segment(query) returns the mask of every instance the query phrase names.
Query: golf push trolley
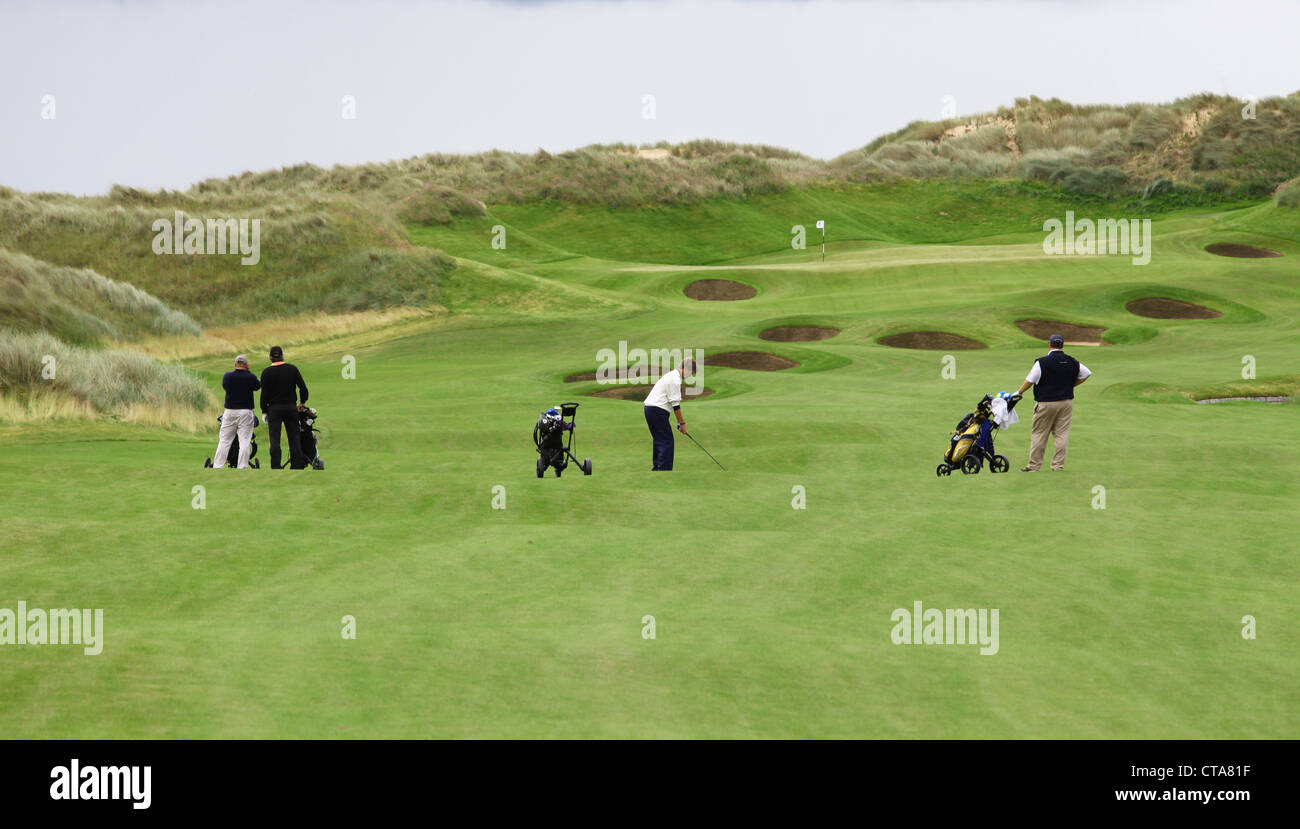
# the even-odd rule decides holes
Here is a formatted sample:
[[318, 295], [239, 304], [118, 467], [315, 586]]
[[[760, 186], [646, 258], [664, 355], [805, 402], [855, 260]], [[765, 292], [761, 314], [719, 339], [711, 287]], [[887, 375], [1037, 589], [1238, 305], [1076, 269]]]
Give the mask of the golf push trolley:
[[948, 449], [943, 460], [936, 468], [936, 474], [940, 477], [948, 476], [958, 468], [964, 474], [979, 474], [986, 461], [992, 473], [1003, 473], [1010, 470], [1010, 461], [1006, 456], [995, 452], [993, 436], [997, 428], [1005, 428], [1018, 419], [1012, 417], [1012, 411], [1021, 398], [1020, 394], [1003, 393], [997, 396], [985, 395], [979, 402], [975, 411], [965, 415], [953, 431]]
[[558, 409], [553, 407], [542, 413], [534, 427], [533, 436], [537, 451], [539, 456], [536, 463], [537, 478], [542, 478], [548, 468], [554, 468], [556, 477], [560, 477], [571, 459], [587, 476], [592, 475], [592, 461], [588, 458], [581, 461], [572, 453], [574, 434], [574, 422], [579, 404], [575, 402], [562, 403]]

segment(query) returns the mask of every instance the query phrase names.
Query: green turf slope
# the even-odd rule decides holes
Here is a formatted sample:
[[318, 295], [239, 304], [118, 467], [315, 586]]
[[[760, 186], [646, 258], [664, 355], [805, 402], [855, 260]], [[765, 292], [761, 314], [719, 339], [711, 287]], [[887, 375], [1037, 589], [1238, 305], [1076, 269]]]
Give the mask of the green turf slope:
[[[1291, 217], [1274, 207], [1157, 217], [1152, 263], [1138, 268], [1125, 257], [1044, 257], [1039, 202], [1007, 206], [1001, 222], [944, 237], [931, 215], [911, 238], [903, 221], [879, 229], [859, 210], [860, 242], [834, 245], [823, 266], [816, 250], [787, 251], [790, 224], [813, 225], [827, 201], [810, 195], [769, 232], [752, 223], [698, 238], [696, 216], [493, 208], [489, 220], [411, 236], [463, 259], [455, 273], [521, 280], [546, 297], [575, 300], [574, 319], [530, 318], [515, 304], [477, 303], [472, 318], [291, 350], [322, 416], [324, 472], [202, 470], [216, 439], [123, 425], [50, 425], [0, 431], [0, 513], [4, 516], [1, 606], [103, 607], [107, 632], [101, 656], [61, 647], [0, 647], [0, 734], [10, 737], [881, 737], [1263, 738], [1300, 736], [1300, 638], [1292, 621], [1300, 575], [1295, 543], [1300, 489], [1292, 450], [1300, 407], [1249, 403], [1197, 405], [1184, 395], [1240, 380], [1243, 355], [1255, 357], [1258, 387], [1296, 388], [1300, 308], [1300, 243]], [[1012, 325], [1025, 316], [1104, 325], [1117, 345], [1072, 349], [1096, 374], [1079, 392], [1067, 471], [936, 478], [950, 428], [984, 393], [1015, 389], [1043, 347]], [[686, 404], [687, 420], [727, 472], [681, 439], [673, 474], [649, 474], [649, 441], [638, 403], [578, 396], [596, 386], [562, 382], [623, 340], [633, 347], [772, 351], [802, 364], [781, 373], [705, 367], [712, 398]], [[919, 599], [928, 608], [998, 608], [1001, 649], [892, 644], [890, 613]], [[530, 427], [542, 408], [579, 398], [577, 448], [596, 473], [536, 480]], [[876, 339], [903, 330], [945, 330], [987, 342], [988, 350], [954, 352], [957, 379], [941, 379], [943, 353], [885, 348]], [[1123, 305], [1144, 295], [1189, 299], [1224, 311], [1218, 320], [1139, 319]], [[698, 277], [739, 278], [760, 292], [744, 303], [692, 302], [681, 289]], [[842, 334], [817, 343], [765, 343], [757, 332], [786, 321], [834, 325]], [[1201, 250], [1210, 241], [1243, 241], [1285, 252], [1282, 259], [1228, 260]], [[532, 247], [490, 251], [490, 218], [508, 217]], [[999, 437], [999, 448], [1021, 467], [1029, 446], [1028, 402], [1022, 423]], [[225, 358], [194, 363], [215, 387]], [[356, 640], [340, 637], [342, 616], [356, 617]], [[1257, 619], [1258, 639], [1242, 639], [1244, 615]], [[340, 376], [344, 356], [356, 357], [356, 380]], [[644, 615], [656, 617], [656, 639], [642, 638]], [[192, 509], [195, 485], [205, 486], [206, 509]], [[792, 509], [794, 487], [804, 487], [807, 509]], [[504, 487], [506, 509], [493, 509], [494, 487]]]

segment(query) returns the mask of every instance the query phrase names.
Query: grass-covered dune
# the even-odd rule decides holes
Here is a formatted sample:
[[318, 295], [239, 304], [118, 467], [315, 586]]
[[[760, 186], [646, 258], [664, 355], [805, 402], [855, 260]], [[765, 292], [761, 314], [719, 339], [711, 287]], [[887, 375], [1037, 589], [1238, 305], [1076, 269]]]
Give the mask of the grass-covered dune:
[[[1255, 102], [1252, 119], [1241, 117], [1246, 101], [1204, 94], [1165, 104], [1075, 106], [1056, 100], [1022, 99], [996, 113], [914, 124], [828, 162], [773, 147], [706, 141], [648, 147], [597, 145], [569, 152], [434, 154], [393, 162], [327, 169], [306, 165], [203, 181], [184, 191], [147, 192], [120, 185], [104, 196], [80, 198], [55, 194], [24, 194], [0, 186], [0, 246], [55, 265], [90, 269], [148, 292], [207, 327], [281, 318], [311, 312], [358, 312], [396, 307], [451, 308], [467, 300], [447, 287], [458, 263], [427, 244], [435, 238], [460, 251], [467, 234], [439, 234], [449, 228], [469, 230], [483, 240], [497, 224], [516, 230], [510, 246], [549, 245], [552, 257], [580, 254], [687, 264], [779, 249], [795, 223], [812, 212], [833, 221], [833, 240], [950, 241], [985, 236], [1069, 204], [1150, 216], [1191, 206], [1211, 208], [1262, 200], [1300, 173], [1300, 93]], [[154, 222], [180, 218], [259, 220], [262, 244], [256, 264], [242, 264], [240, 255], [156, 254]], [[593, 215], [589, 208], [605, 208], [625, 221], [615, 236], [603, 222], [561, 230], [553, 223]], [[1283, 205], [1294, 203], [1293, 187], [1280, 191]]]
[[793, 189], [896, 180], [969, 178], [1038, 181], [1059, 185], [1069, 194], [1120, 197], [1175, 195], [1180, 203], [1207, 203], [1221, 199], [1262, 198], [1300, 171], [1300, 92], [1253, 102], [1205, 93], [1162, 104], [1079, 105], [1030, 97], [993, 112], [913, 124], [827, 162], [775, 147], [704, 141], [647, 146], [595, 145], [570, 152], [525, 154], [496, 151], [464, 156], [432, 154], [389, 163], [327, 169], [306, 165], [201, 182], [190, 192], [231, 196], [251, 192], [381, 194], [393, 202], [426, 187], [444, 188], [489, 205], [556, 202], [617, 207], [693, 204], [719, 198], [742, 198]]
[[1300, 161], [1300, 92], [1253, 102], [1204, 93], [1164, 104], [1075, 105], [1055, 99], [1022, 98], [996, 112], [935, 122], [917, 122], [836, 159], [831, 166], [855, 168], [877, 166], [892, 173], [921, 178], [947, 177], [1014, 178], [1060, 183], [1069, 193], [1112, 196], [1142, 193], [1145, 197], [1176, 192], [1184, 202], [1203, 201], [1223, 193], [1252, 197], [1266, 196], [1293, 174]]
[[199, 335], [200, 328], [188, 315], [170, 308], [155, 297], [129, 283], [107, 278], [91, 270], [55, 265], [25, 255], [0, 248], [0, 326], [44, 331], [74, 343], [129, 339], [152, 335]]
[[196, 429], [211, 422], [208, 416], [215, 404], [207, 384], [180, 365], [165, 363], [134, 350], [118, 348], [97, 348], [70, 344], [47, 333], [0, 327], [0, 423], [83, 421], [107, 417], [125, 422]]
[[110, 347], [116, 343], [150, 337], [197, 337], [201, 330], [192, 319], [131, 284], [104, 277], [91, 270], [54, 265], [0, 248], [0, 420], [17, 422], [114, 416], [134, 422], [196, 425], [212, 404], [206, 387], [179, 365], [166, 365], [141, 353]]
[[[317, 195], [309, 198], [271, 199], [256, 194], [219, 200], [178, 193], [147, 194], [117, 187], [108, 196], [84, 198], [0, 191], [0, 245], [55, 264], [92, 269], [147, 291], [208, 325], [280, 317], [313, 310], [337, 312], [378, 308], [409, 302], [422, 305], [437, 304], [441, 279], [453, 268], [453, 262], [433, 251], [413, 248], [405, 241], [405, 231], [387, 212], [366, 206], [351, 198]], [[177, 215], [205, 222], [234, 218], [260, 221], [260, 256], [256, 264], [244, 265], [240, 254], [155, 253], [155, 221], [175, 223]]]

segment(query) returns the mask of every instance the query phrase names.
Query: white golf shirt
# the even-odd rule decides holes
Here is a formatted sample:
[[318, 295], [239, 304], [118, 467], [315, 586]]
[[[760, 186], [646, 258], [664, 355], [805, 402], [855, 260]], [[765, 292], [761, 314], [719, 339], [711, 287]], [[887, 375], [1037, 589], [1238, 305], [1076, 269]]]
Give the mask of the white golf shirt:
[[655, 407], [660, 408], [670, 413], [681, 404], [682, 396], [682, 378], [680, 372], [675, 369], [666, 373], [657, 381], [644, 401], [645, 407]]

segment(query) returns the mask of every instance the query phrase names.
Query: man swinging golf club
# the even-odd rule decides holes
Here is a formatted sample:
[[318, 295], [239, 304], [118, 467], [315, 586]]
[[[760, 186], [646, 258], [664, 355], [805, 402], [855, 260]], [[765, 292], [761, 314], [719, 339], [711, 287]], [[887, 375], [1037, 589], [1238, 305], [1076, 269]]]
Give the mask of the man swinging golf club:
[[694, 373], [694, 361], [687, 357], [673, 370], [667, 372], [657, 381], [644, 401], [645, 418], [652, 437], [652, 471], [669, 471], [673, 470], [674, 440], [670, 424], [670, 415], [675, 415], [678, 430], [689, 436], [681, 409], [683, 380]]

